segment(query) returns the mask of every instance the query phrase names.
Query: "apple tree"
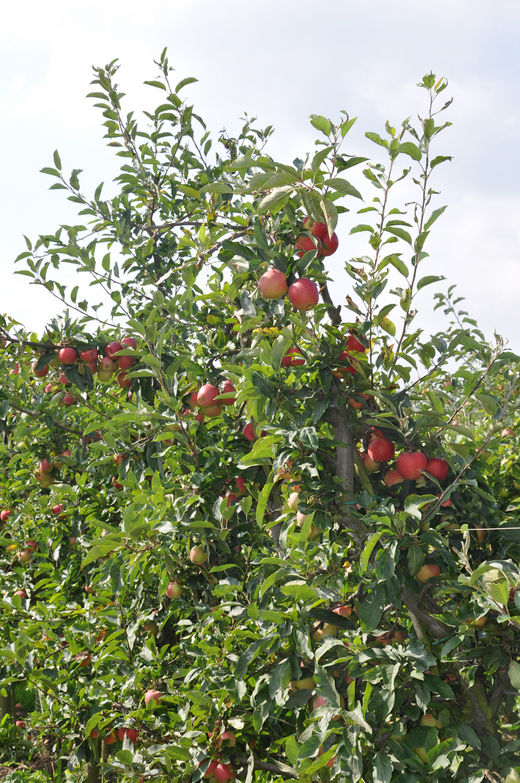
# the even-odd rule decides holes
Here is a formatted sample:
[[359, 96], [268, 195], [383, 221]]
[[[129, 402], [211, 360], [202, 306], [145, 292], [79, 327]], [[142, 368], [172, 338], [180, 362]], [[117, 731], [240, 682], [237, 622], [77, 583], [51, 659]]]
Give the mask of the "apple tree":
[[[2, 582], [0, 658], [3, 722], [31, 754], [47, 757], [50, 779], [101, 781], [362, 781], [366, 783], [518, 780], [520, 668], [520, 551], [509, 474], [502, 430], [516, 418], [517, 357], [501, 344], [489, 345], [452, 291], [444, 292], [426, 248], [430, 232], [446, 207], [438, 202], [438, 167], [450, 158], [436, 147], [444, 127], [446, 81], [428, 73], [419, 83], [427, 102], [419, 121], [365, 134], [377, 150], [373, 160], [344, 150], [354, 119], [343, 111], [338, 122], [311, 114], [318, 137], [315, 152], [286, 165], [266, 152], [272, 131], [247, 117], [238, 133], [214, 137], [181, 92], [193, 79], [176, 83], [164, 51], [157, 78], [148, 82], [161, 101], [140, 118], [124, 111], [115, 62], [95, 69], [92, 96], [102, 113], [105, 137], [121, 165], [107, 197], [102, 184], [86, 196], [78, 168], [66, 173], [58, 152], [44, 171], [78, 208], [78, 223], [39, 237], [18, 258], [19, 272], [63, 302], [64, 314], [33, 334], [5, 314], [0, 325], [2, 345], [0, 513]], [[429, 337], [416, 323], [423, 289], [434, 291], [440, 331]], [[337, 237], [337, 229], [366, 237], [366, 254], [354, 257]], [[329, 285], [342, 262], [349, 288]]]

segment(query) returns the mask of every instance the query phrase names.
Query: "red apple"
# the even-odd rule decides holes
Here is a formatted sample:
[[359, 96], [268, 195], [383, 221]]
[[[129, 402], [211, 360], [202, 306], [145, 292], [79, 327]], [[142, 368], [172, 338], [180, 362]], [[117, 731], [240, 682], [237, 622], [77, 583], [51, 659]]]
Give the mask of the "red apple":
[[103, 742], [107, 745], [113, 744], [117, 742], [117, 738], [115, 733], [113, 729], [103, 738]]
[[7, 521], [12, 512], [10, 509], [5, 509], [0, 512], [0, 520], [3, 522]]
[[426, 471], [440, 481], [445, 481], [448, 475], [449, 471], [449, 467], [448, 463], [444, 460], [438, 458], [434, 458], [427, 461]]
[[296, 347], [290, 347], [287, 354], [283, 357], [281, 361], [282, 365], [286, 367], [305, 365], [305, 360], [302, 356], [300, 350]]
[[249, 421], [244, 427], [242, 431], [247, 440], [251, 442], [256, 440], [257, 438], [253, 422]]
[[321, 248], [322, 244], [320, 239], [316, 238], [309, 237], [308, 235], [302, 234], [296, 239], [295, 246], [295, 250], [298, 256], [302, 258], [304, 254], [308, 252], [317, 250], [319, 255], [320, 255]]
[[130, 336], [126, 336], [121, 339], [121, 344], [125, 347], [132, 350], [136, 350], [137, 346], [137, 341], [134, 337]]
[[69, 346], [61, 348], [58, 352], [58, 358], [62, 364], [70, 365], [74, 364], [77, 358], [77, 351]]
[[331, 611], [341, 616], [346, 617], [350, 616], [352, 613], [352, 608], [348, 605], [341, 605], [336, 607]]
[[388, 471], [384, 476], [383, 480], [387, 487], [391, 487], [395, 485], [404, 481], [404, 478], [398, 470], [394, 469]]
[[131, 378], [129, 378], [126, 372], [124, 371], [123, 371], [117, 374], [117, 381], [118, 385], [122, 388], [128, 389], [130, 387], [131, 383]]
[[15, 726], [20, 729], [24, 729], [26, 728], [26, 724], [24, 720], [19, 719], [15, 721]]
[[219, 394], [218, 388], [214, 385], [209, 383], [204, 385], [198, 390], [197, 397], [197, 401], [198, 405], [204, 408], [215, 405], [215, 399]]
[[[220, 390], [220, 394], [229, 394], [236, 391], [234, 385], [227, 378], [222, 384]], [[233, 405], [237, 399], [234, 396], [229, 398], [223, 399], [218, 402], [223, 405]]]
[[514, 435], [514, 431], [511, 427], [507, 427], [502, 430], [501, 435], [503, 437], [513, 437]]
[[52, 468], [52, 466], [50, 462], [47, 458], [43, 458], [40, 462], [39, 468], [41, 473], [47, 473], [51, 472]]
[[63, 394], [62, 400], [61, 400], [64, 405], [68, 406], [72, 405], [76, 403], [76, 399], [73, 395], [69, 394], [65, 394], [64, 396]]
[[405, 479], [414, 480], [418, 479], [426, 469], [428, 461], [423, 452], [417, 451], [419, 452], [403, 452], [397, 459], [396, 464], [398, 470]]
[[287, 291], [287, 284], [286, 275], [281, 271], [273, 267], [272, 267], [261, 276], [258, 282], [258, 288], [262, 297], [265, 299], [278, 299], [283, 297]]
[[113, 455], [113, 457], [114, 463], [118, 466], [120, 466], [123, 462], [126, 456], [124, 453], [117, 453]]
[[328, 256], [336, 252], [339, 243], [338, 238], [335, 232], [330, 236], [325, 222], [315, 222], [311, 224], [310, 218], [306, 218], [303, 224], [305, 228], [309, 228], [313, 236], [320, 240], [321, 244], [321, 247], [318, 252], [318, 256]]
[[84, 363], [89, 364], [93, 362], [97, 362], [98, 354], [98, 350], [94, 348], [90, 348], [84, 350], [80, 352], [80, 358]]
[[134, 357], [128, 356], [120, 356], [117, 361], [118, 367], [122, 370], [126, 370], [130, 368], [133, 364], [135, 360]]
[[27, 597], [27, 595], [25, 589], [22, 588], [17, 590], [14, 593], [14, 595], [20, 597], [20, 599], [26, 599]]
[[416, 579], [423, 583], [427, 582], [429, 579], [440, 576], [441, 571], [440, 566], [433, 564], [424, 564], [419, 570], [416, 574]]
[[146, 692], [144, 698], [145, 704], [147, 707], [150, 702], [152, 707], [156, 705], [161, 703], [162, 694], [160, 691], [152, 689]]
[[193, 564], [200, 565], [204, 564], [208, 558], [207, 554], [202, 547], [198, 546], [194, 546], [190, 549], [189, 558]]
[[394, 445], [391, 441], [383, 437], [384, 438], [377, 438], [370, 441], [367, 448], [367, 452], [370, 458], [375, 462], [386, 462], [393, 458], [395, 452]]
[[105, 353], [106, 357], [112, 357], [124, 348], [121, 343], [117, 341], [113, 341], [107, 345], [105, 349]]
[[52, 512], [56, 515], [58, 515], [62, 513], [64, 509], [64, 505], [62, 504], [57, 504], [52, 507]]
[[77, 653], [75, 657], [80, 667], [84, 667], [84, 668], [89, 666], [91, 662], [91, 658], [90, 653], [86, 652]]
[[235, 747], [236, 745], [236, 738], [233, 732], [227, 730], [223, 732], [222, 732], [220, 736], [221, 743], [222, 742], [227, 742], [230, 746]]
[[299, 312], [304, 312], [314, 308], [318, 304], [319, 298], [319, 292], [317, 286], [312, 280], [305, 278], [300, 278], [290, 285], [288, 292], [288, 296], [291, 303]]
[[46, 364], [44, 366], [37, 370], [36, 368], [38, 360], [34, 360], [32, 367], [33, 374], [37, 377], [42, 377], [46, 376], [49, 370], [49, 366], [50, 365]]

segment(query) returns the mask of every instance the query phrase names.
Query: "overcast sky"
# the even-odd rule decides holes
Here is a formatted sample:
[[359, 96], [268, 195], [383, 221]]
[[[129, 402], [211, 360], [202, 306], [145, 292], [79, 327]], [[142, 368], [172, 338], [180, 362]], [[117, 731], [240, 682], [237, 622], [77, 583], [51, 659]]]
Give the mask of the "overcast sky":
[[[436, 183], [443, 192], [439, 202], [450, 206], [433, 231], [427, 273], [444, 274], [466, 298], [466, 307], [490, 340], [495, 329], [520, 352], [518, 321], [520, 278], [520, 54], [520, 3], [516, 0], [437, 0], [433, 4], [407, 0], [260, 0], [146, 0], [91, 0], [82, 4], [65, 0], [30, 1], [4, 4], [0, 34], [0, 79], [2, 226], [0, 312], [7, 312], [38, 332], [58, 305], [43, 289], [28, 286], [28, 278], [13, 275], [13, 258], [24, 249], [22, 233], [34, 238], [74, 219], [72, 208], [61, 193], [48, 191], [51, 179], [37, 172], [51, 162], [53, 149], [59, 149], [65, 169], [84, 168], [83, 190], [114, 176], [113, 156], [102, 139], [99, 114], [87, 98], [92, 65], [103, 65], [117, 56], [121, 62], [119, 80], [130, 110], [156, 98], [141, 82], [157, 75], [153, 62], [166, 45], [179, 79], [192, 75], [200, 80], [184, 92], [213, 130], [236, 130], [244, 112], [257, 117], [260, 125], [274, 124], [277, 133], [268, 152], [287, 162], [312, 150], [316, 132], [308, 124], [308, 114], [319, 113], [337, 119], [342, 108], [359, 118], [345, 151], [349, 153], [367, 152], [364, 130], [381, 131], [387, 119], [396, 124], [424, 107], [416, 82], [430, 70], [449, 79], [447, 94], [455, 99], [448, 118], [455, 124], [440, 138], [439, 153], [454, 155], [453, 161], [439, 168]], [[337, 266], [360, 250], [340, 223], [340, 248], [334, 260]], [[426, 310], [423, 323], [434, 332], [441, 328], [441, 322]], [[338, 276], [335, 297], [341, 301], [348, 283]]]

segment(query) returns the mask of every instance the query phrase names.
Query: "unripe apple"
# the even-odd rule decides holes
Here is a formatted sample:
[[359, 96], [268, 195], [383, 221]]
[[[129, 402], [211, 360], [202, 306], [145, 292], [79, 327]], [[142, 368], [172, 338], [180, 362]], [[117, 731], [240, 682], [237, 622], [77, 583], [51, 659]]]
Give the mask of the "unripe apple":
[[202, 411], [204, 415], [210, 418], [216, 417], [221, 415], [222, 411], [222, 407], [220, 402], [203, 407]]
[[322, 244], [320, 239], [316, 238], [309, 237], [308, 235], [302, 234], [296, 239], [295, 246], [295, 250], [298, 256], [302, 258], [304, 254], [308, 252], [317, 250], [319, 256], [321, 249]]
[[209, 383], [204, 385], [198, 390], [197, 397], [197, 401], [198, 405], [204, 408], [211, 406], [215, 404], [215, 399], [219, 394], [218, 388], [214, 385]]
[[314, 678], [309, 676], [299, 679], [301, 680], [291, 680], [290, 685], [292, 690], [305, 690], [303, 689], [311, 690], [315, 688], [316, 684]]
[[392, 459], [395, 453], [394, 444], [389, 439], [382, 437], [384, 438], [377, 438], [370, 441], [367, 448], [367, 452], [370, 458], [375, 462], [386, 462]]
[[421, 726], [433, 727], [438, 728], [442, 728], [442, 722], [436, 719], [434, 715], [430, 713], [426, 713], [421, 716], [420, 722], [419, 722]]
[[207, 554], [202, 547], [198, 546], [194, 546], [190, 549], [189, 558], [193, 564], [200, 565], [204, 564], [208, 558]]
[[20, 551], [17, 554], [18, 561], [22, 564], [29, 562], [32, 557], [32, 550], [30, 549], [24, 549]]
[[371, 458], [367, 452], [360, 452], [360, 457], [363, 463], [368, 474], [374, 473], [379, 469], [379, 465]]
[[293, 511], [296, 511], [298, 507], [299, 493], [297, 492], [292, 492], [289, 496], [287, 503], [288, 507]]
[[444, 459], [434, 458], [427, 461], [426, 471], [440, 481], [445, 481], [448, 475], [449, 471], [449, 465]]
[[281, 362], [284, 367], [296, 366], [300, 366], [305, 364], [305, 360], [301, 354], [301, 352], [298, 348], [293, 346], [289, 348], [287, 354], [282, 358]]
[[320, 627], [316, 628], [312, 635], [312, 639], [317, 642], [321, 640], [323, 637], [328, 636], [336, 637], [338, 633], [338, 626], [328, 623], [324, 622]]
[[383, 480], [387, 487], [391, 487], [395, 485], [404, 481], [404, 477], [400, 473], [398, 470], [394, 469], [388, 471], [384, 476]]
[[433, 564], [424, 564], [419, 570], [416, 574], [416, 579], [423, 583], [427, 582], [429, 579], [440, 576], [441, 571], [440, 566]]
[[423, 452], [417, 451], [419, 452], [404, 452], [397, 458], [396, 465], [398, 470], [405, 479], [414, 480], [418, 478], [422, 475], [422, 471], [426, 470], [428, 460], [427, 459]]
[[77, 358], [77, 352], [73, 347], [68, 346], [61, 348], [58, 352], [58, 358], [62, 364], [70, 365], [74, 364]]
[[180, 584], [176, 581], [170, 581], [167, 588], [166, 592], [166, 596], [171, 600], [178, 599], [182, 593], [182, 589]]
[[287, 284], [286, 275], [281, 271], [273, 267], [272, 267], [261, 276], [258, 282], [258, 288], [262, 297], [265, 299], [278, 299], [283, 297], [287, 291]]
[[160, 691], [152, 689], [146, 692], [144, 697], [145, 705], [151, 704], [152, 707], [156, 705], [161, 703], [162, 694]]
[[97, 361], [98, 356], [98, 352], [96, 348], [90, 348], [84, 350], [80, 352], [80, 358], [84, 363], [89, 364]]
[[319, 292], [315, 283], [311, 279], [301, 278], [292, 283], [288, 291], [288, 296], [291, 303], [299, 312], [304, 312], [314, 308], [318, 304], [319, 298]]

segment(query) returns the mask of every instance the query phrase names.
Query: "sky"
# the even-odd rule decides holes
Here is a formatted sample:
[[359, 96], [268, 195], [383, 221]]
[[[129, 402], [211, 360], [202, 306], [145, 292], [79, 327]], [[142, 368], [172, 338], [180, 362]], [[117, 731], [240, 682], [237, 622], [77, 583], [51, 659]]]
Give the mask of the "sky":
[[[337, 120], [342, 109], [359, 118], [344, 150], [351, 154], [378, 154], [364, 139], [365, 130], [382, 132], [387, 119], [394, 125], [424, 109], [423, 98], [415, 83], [430, 70], [449, 79], [445, 95], [454, 99], [448, 118], [454, 125], [441, 136], [438, 153], [453, 155], [453, 162], [439, 167], [435, 184], [442, 192], [437, 205], [450, 205], [433, 230], [425, 274], [443, 274], [465, 299], [464, 306], [491, 342], [495, 331], [505, 337], [513, 350], [520, 351], [518, 320], [520, 280], [520, 89], [520, 3], [516, 0], [437, 0], [434, 4], [411, 0], [271, 0], [146, 0], [92, 0], [82, 4], [61, 0], [5, 4], [0, 32], [0, 172], [2, 187], [0, 226], [2, 236], [0, 308], [39, 333], [48, 319], [63, 308], [43, 289], [28, 285], [28, 278], [14, 275], [14, 258], [25, 249], [23, 233], [33, 239], [75, 219], [73, 208], [60, 191], [48, 191], [51, 180], [38, 170], [51, 164], [53, 150], [58, 148], [65, 169], [83, 168], [82, 190], [91, 192], [100, 181], [108, 182], [116, 173], [116, 160], [103, 141], [100, 116], [88, 98], [93, 65], [103, 65], [117, 57], [120, 61], [119, 83], [127, 96], [127, 108], [138, 110], [157, 97], [141, 83], [156, 76], [154, 62], [166, 45], [178, 79], [194, 75], [199, 81], [183, 93], [212, 130], [237, 131], [244, 113], [257, 117], [259, 126], [274, 125], [276, 132], [267, 152], [286, 163], [313, 150], [316, 133], [307, 119], [314, 112]], [[341, 272], [342, 263], [360, 252], [359, 235], [350, 236], [348, 220], [339, 224], [340, 249], [334, 259], [336, 271], [332, 295], [340, 302], [348, 291], [348, 280]], [[427, 288], [419, 301], [423, 328], [436, 332], [443, 328], [442, 318], [432, 312]]]

